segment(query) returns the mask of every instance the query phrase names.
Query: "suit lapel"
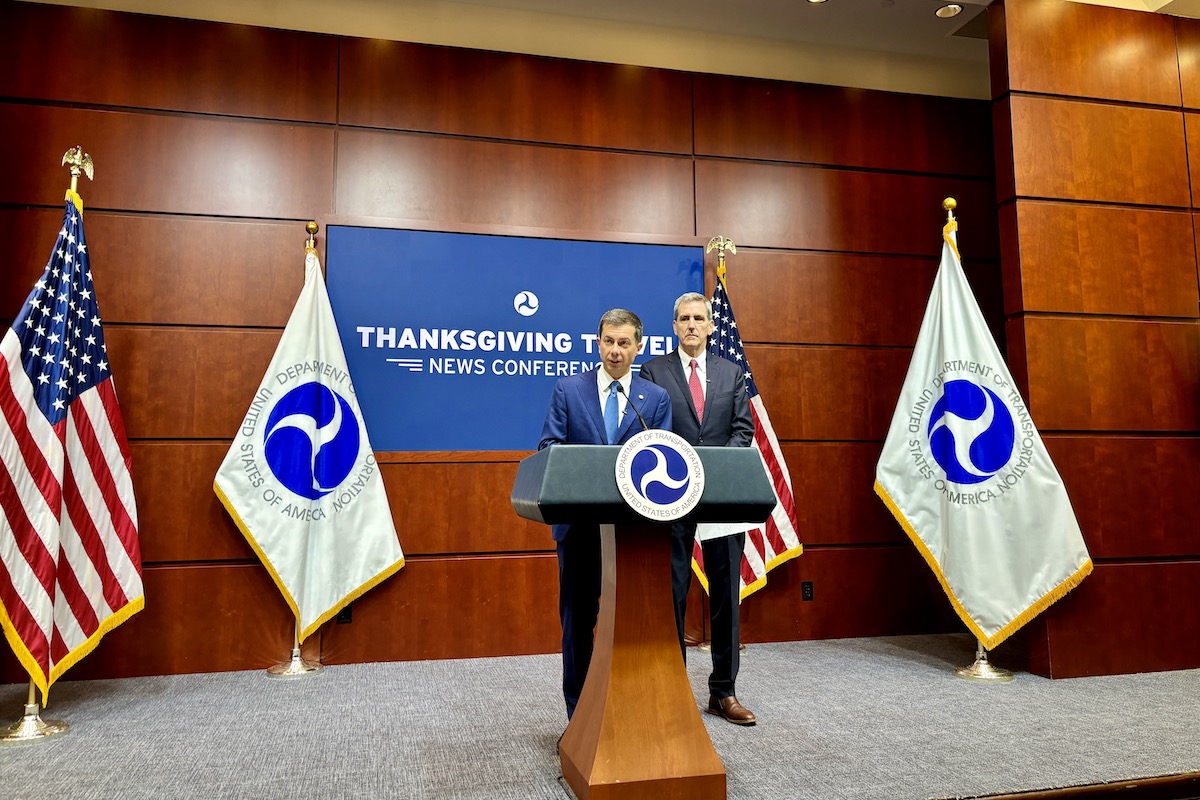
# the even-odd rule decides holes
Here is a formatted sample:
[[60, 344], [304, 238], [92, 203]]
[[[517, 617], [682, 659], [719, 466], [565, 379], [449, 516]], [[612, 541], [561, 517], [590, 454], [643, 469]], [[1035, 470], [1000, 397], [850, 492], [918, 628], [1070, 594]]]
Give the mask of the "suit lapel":
[[706, 396], [721, 397], [732, 393], [733, 385], [733, 371], [728, 368], [733, 365], [722, 358], [708, 354]]
[[618, 441], [623, 438], [631, 426], [636, 426], [640, 431], [641, 423], [638, 419], [638, 412], [644, 418], [646, 414], [645, 401], [645, 385], [650, 382], [633, 375], [631, 381], [628, 403], [635, 404], [633, 408], [627, 407], [626, 412], [618, 428], [617, 437]]
[[[637, 418], [637, 413], [634, 409], [629, 407], [629, 404], [637, 403], [639, 394], [645, 395], [640, 391], [636, 383], [640, 380], [635, 376], [631, 377], [630, 390], [627, 400], [627, 405], [626, 412], [620, 421], [616, 434], [616, 441], [619, 442], [623, 439], [626, 433]], [[641, 411], [641, 405], [636, 405], [637, 411]]]
[[600, 405], [598, 387], [598, 374], [600, 367], [583, 374], [583, 378], [578, 385], [582, 407], [586, 410], [594, 428], [597, 433], [597, 439], [599, 443], [607, 443], [605, 439], [605, 428], [603, 416], [603, 410]]

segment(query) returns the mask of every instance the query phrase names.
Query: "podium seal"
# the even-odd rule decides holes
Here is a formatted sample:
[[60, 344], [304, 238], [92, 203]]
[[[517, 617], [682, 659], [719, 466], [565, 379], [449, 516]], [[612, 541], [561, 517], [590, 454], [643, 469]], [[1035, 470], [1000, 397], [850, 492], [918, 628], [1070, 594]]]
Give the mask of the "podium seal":
[[656, 429], [642, 431], [631, 438], [618, 453], [615, 470], [617, 486], [626, 503], [640, 515], [656, 522], [669, 522], [682, 518], [697, 505], [703, 493], [704, 483], [703, 465], [696, 450], [683, 438], [669, 431]]

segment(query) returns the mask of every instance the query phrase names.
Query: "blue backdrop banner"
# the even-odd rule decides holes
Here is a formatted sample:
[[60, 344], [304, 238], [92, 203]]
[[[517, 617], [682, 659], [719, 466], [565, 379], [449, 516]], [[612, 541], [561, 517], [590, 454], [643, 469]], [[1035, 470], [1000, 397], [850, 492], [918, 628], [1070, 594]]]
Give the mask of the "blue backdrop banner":
[[378, 451], [441, 450], [534, 450], [556, 378], [590, 369], [600, 363], [595, 341], [598, 318], [609, 308], [626, 307], [639, 315], [645, 327], [642, 352], [636, 363], [673, 350], [676, 344], [671, 324], [673, 300], [686, 291], [703, 292], [703, 249], [699, 247], [628, 244], [330, 226], [327, 231], [327, 286], [350, 371], [374, 448]]

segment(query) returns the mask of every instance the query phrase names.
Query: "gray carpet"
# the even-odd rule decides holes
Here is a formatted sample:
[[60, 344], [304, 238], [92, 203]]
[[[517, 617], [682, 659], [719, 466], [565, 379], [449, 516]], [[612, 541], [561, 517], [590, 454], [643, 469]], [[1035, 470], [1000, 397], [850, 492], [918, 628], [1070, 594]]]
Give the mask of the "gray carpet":
[[[96, 681], [62, 681], [55, 685], [46, 719], [62, 719], [72, 726], [66, 736], [0, 749], [0, 794], [7, 798], [127, 799], [150, 798], [466, 798], [482, 800], [564, 800], [554, 745], [564, 726], [557, 655], [508, 658], [334, 666], [309, 679], [269, 679], [260, 671]], [[1200, 771], [1200, 670], [1053, 681], [1020, 672], [1012, 683], [991, 685], [957, 679], [952, 670], [973, 661], [973, 641], [965, 634], [754, 644], [743, 655], [738, 696], [761, 717], [758, 726], [743, 729], [702, 714], [727, 773], [730, 800], [856, 800], [956, 798]], [[0, 685], [0, 722], [19, 719], [27, 685]], [[688, 668], [698, 700], [706, 699], [707, 655], [691, 651]]]

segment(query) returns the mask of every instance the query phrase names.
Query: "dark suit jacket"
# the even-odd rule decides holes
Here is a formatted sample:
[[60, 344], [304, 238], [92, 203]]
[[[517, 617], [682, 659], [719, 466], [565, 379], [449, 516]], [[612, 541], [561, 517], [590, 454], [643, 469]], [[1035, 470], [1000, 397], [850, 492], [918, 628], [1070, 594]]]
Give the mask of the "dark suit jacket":
[[[599, 400], [597, 373], [601, 366], [586, 372], [561, 378], [556, 383], [542, 431], [539, 450], [555, 444], [607, 444], [602, 410]], [[662, 388], [635, 375], [632, 379], [628, 401], [638, 409], [648, 428], [672, 429], [672, 413], [671, 400]], [[621, 444], [642, 430], [642, 424], [629, 406], [619, 424], [614, 444]], [[551, 530], [555, 541], [563, 541], [570, 526], [556, 524]]]
[[743, 371], [738, 365], [726, 359], [708, 354], [706, 360], [706, 376], [705, 411], [703, 423], [698, 420], [685, 373], [677, 351], [652, 359], [643, 365], [640, 373], [641, 377], [666, 389], [673, 407], [672, 430], [694, 446], [749, 446], [753, 443], [754, 427]]

